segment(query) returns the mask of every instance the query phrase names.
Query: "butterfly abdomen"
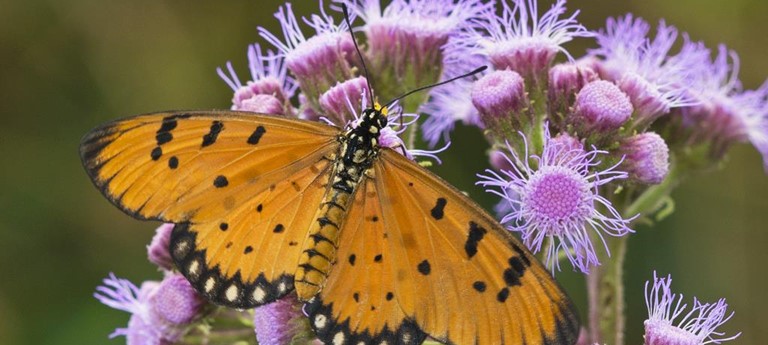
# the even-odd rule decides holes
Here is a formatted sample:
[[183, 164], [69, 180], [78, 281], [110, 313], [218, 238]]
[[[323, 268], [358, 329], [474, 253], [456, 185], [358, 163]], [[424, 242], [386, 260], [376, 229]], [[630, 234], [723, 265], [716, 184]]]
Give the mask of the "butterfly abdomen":
[[378, 151], [377, 142], [381, 124], [379, 120], [382, 116], [380, 112], [371, 111], [363, 114], [363, 121], [340, 138], [341, 144], [338, 157], [334, 160], [333, 174], [329, 186], [317, 211], [309, 232], [306, 247], [301, 255], [295, 277], [295, 289], [300, 300], [309, 300], [321, 290], [336, 260], [336, 254], [340, 232], [359, 185], [366, 175], [372, 174], [371, 167]]

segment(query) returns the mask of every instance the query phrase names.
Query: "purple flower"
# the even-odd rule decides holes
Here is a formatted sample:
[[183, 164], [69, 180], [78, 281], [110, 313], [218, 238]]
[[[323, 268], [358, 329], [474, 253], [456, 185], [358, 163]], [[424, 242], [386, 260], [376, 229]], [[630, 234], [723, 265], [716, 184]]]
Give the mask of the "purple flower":
[[489, 73], [478, 80], [472, 85], [471, 98], [472, 103], [479, 113], [481, 122], [486, 128], [491, 130], [500, 137], [505, 137], [521, 129], [521, 123], [524, 123], [522, 110], [528, 107], [529, 103], [526, 93], [524, 80], [518, 73], [510, 70], [498, 70]]
[[[294, 96], [299, 84], [287, 74], [287, 69], [282, 57], [278, 56], [273, 51], [268, 51], [266, 55], [262, 54], [261, 47], [255, 44], [248, 47], [248, 53], [249, 67], [252, 79], [243, 85], [234, 70], [230, 61], [226, 64], [229, 75], [221, 68], [217, 68], [217, 73], [235, 92], [233, 99], [232, 109], [257, 112], [269, 114], [286, 114], [286, 110], [290, 110], [290, 98]], [[254, 100], [260, 95], [267, 95], [276, 98], [280, 107], [279, 110], [272, 107], [261, 106], [260, 100]]]
[[347, 3], [353, 11], [361, 17], [366, 23], [364, 28], [368, 42], [367, 56], [370, 60], [372, 70], [377, 71], [379, 94], [393, 97], [397, 94], [420, 86], [436, 82], [440, 76], [443, 63], [443, 47], [449, 39], [468, 25], [483, 11], [491, 9], [493, 4], [475, 0], [394, 0], [383, 9], [380, 0], [347, 0], [342, 2]]
[[683, 295], [672, 294], [670, 287], [671, 283], [671, 275], [664, 278], [658, 278], [655, 271], [653, 285], [649, 292], [650, 281], [646, 282], [645, 289], [645, 297], [649, 315], [648, 319], [644, 322], [645, 328], [645, 345], [700, 345], [713, 343], [717, 344], [737, 338], [741, 333], [726, 338], [724, 334], [715, 330], [726, 322], [733, 316], [733, 312], [727, 314], [727, 305], [724, 298], [714, 303], [703, 304], [694, 297], [692, 310], [686, 312], [687, 304], [682, 304]]
[[467, 125], [482, 127], [479, 114], [477, 110], [472, 103], [471, 93], [473, 81], [466, 79], [461, 79], [436, 88], [430, 93], [430, 100], [420, 108], [420, 112], [430, 115], [422, 126], [422, 135], [430, 147], [435, 147], [440, 140], [449, 141], [449, 134], [453, 129], [456, 121], [460, 121]]
[[117, 328], [109, 337], [125, 336], [128, 345], [161, 345], [172, 344], [183, 336], [181, 331], [162, 322], [154, 312], [149, 299], [159, 286], [158, 282], [146, 282], [142, 284], [141, 289], [126, 279], [120, 279], [111, 273], [109, 277], [103, 281], [104, 285], [97, 287], [94, 296], [102, 303], [115, 309], [126, 311], [132, 314], [127, 328]]
[[587, 84], [578, 92], [574, 105], [575, 109], [570, 121], [580, 132], [589, 133], [599, 132], [604, 133], [615, 131], [625, 123], [630, 117], [633, 111], [633, 107], [628, 96], [624, 93], [614, 84], [608, 81], [602, 80], [597, 80]]
[[605, 29], [600, 31], [597, 37], [599, 48], [590, 51], [591, 56], [601, 58], [600, 71], [606, 78], [615, 81], [624, 92], [629, 95], [642, 125], [647, 125], [658, 117], [669, 112], [671, 108], [694, 105], [696, 101], [690, 98], [687, 90], [692, 70], [708, 59], [708, 52], [686, 38], [682, 49], [675, 55], [669, 54], [679, 35], [677, 29], [661, 21], [657, 28], [656, 35], [653, 40], [647, 38], [651, 25], [639, 18], [635, 18], [628, 13], [624, 18], [609, 18]]
[[194, 289], [184, 277], [178, 274], [170, 274], [161, 283], [150, 281], [144, 282], [140, 289], [128, 280], [118, 278], [111, 272], [109, 277], [103, 281], [104, 285], [97, 287], [94, 297], [106, 305], [116, 309], [126, 311], [132, 314], [127, 328], [118, 328], [109, 337], [126, 336], [128, 345], [163, 344], [171, 344], [180, 339], [186, 332], [192, 322], [199, 318], [205, 305], [205, 300], [196, 293]]
[[738, 54], [721, 45], [717, 57], [700, 68], [694, 79], [692, 90], [695, 97], [700, 101], [699, 105], [686, 109], [683, 113], [685, 117], [685, 125], [690, 128], [698, 139], [712, 141], [712, 145], [716, 155], [721, 155], [729, 145], [735, 142], [750, 141], [763, 156], [764, 166], [768, 172], [768, 81], [760, 89], [744, 91], [738, 78], [739, 64]]
[[618, 150], [626, 157], [622, 163], [621, 168], [628, 172], [630, 179], [645, 184], [658, 184], [662, 182], [669, 172], [669, 149], [665, 141], [658, 134], [651, 132], [645, 132], [625, 139]]
[[460, 51], [472, 51], [487, 56], [492, 64], [497, 70], [512, 69], [525, 76], [539, 76], [546, 71], [559, 51], [572, 60], [571, 56], [561, 45], [577, 37], [589, 37], [594, 36], [575, 20], [579, 11], [575, 11], [570, 17], [560, 18], [566, 11], [565, 0], [559, 0], [547, 11], [539, 16], [537, 0], [512, 0], [513, 8], [507, 1], [503, 2], [503, 15], [498, 17], [494, 8], [483, 11], [483, 20], [476, 20], [476, 28], [460, 35], [449, 49], [456, 49]]
[[295, 294], [289, 294], [284, 297], [266, 305], [260, 306], [254, 309], [254, 328], [258, 344], [263, 345], [281, 345], [299, 343], [298, 339], [302, 338], [308, 342], [313, 336], [308, 320], [302, 312], [302, 303], [298, 301]]
[[568, 113], [577, 93], [588, 83], [598, 80], [597, 74], [592, 67], [585, 63], [576, 62], [574, 63], [555, 64], [548, 72], [548, 107], [551, 115], [557, 116], [558, 121]]
[[156, 233], [153, 237], [151, 243], [147, 247], [148, 257], [149, 261], [153, 263], [162, 269], [169, 271], [173, 268], [174, 264], [169, 251], [171, 234], [175, 224], [169, 223], [164, 223], [156, 229]]
[[[290, 4], [285, 4], [275, 15], [282, 28], [284, 41], [262, 27], [258, 28], [260, 35], [278, 49], [281, 55], [285, 57], [285, 63], [287, 67], [297, 79], [303, 93], [307, 94], [307, 99], [314, 103], [321, 94], [339, 81], [350, 79], [353, 75], [352, 70], [349, 64], [350, 59], [356, 59], [354, 44], [346, 23], [335, 24], [333, 17], [324, 12], [322, 1], [320, 7], [321, 15], [313, 15], [308, 19], [303, 20], [317, 32], [314, 36], [307, 38], [300, 29], [299, 24]], [[317, 108], [316, 104], [312, 105]]]
[[608, 252], [603, 235], [622, 236], [634, 231], [628, 227], [631, 219], [624, 219], [607, 199], [598, 194], [598, 188], [614, 180], [628, 178], [626, 173], [615, 170], [615, 166], [603, 170], [593, 171], [601, 164], [597, 157], [608, 152], [593, 149], [589, 151], [574, 146], [571, 140], [554, 140], [550, 138], [549, 131], [545, 131], [543, 152], [541, 156], [528, 154], [528, 143], [524, 136], [525, 151], [521, 156], [508, 145], [510, 156], [506, 158], [512, 169], [502, 170], [501, 174], [486, 169], [487, 175], [480, 175], [479, 185], [497, 188], [488, 191], [500, 196], [511, 204], [511, 212], [502, 218], [502, 223], [507, 224], [512, 231], [520, 232], [523, 243], [535, 252], [541, 251], [545, 238], [550, 240], [545, 262], [553, 271], [560, 266], [556, 258], [562, 248], [574, 267], [587, 274], [590, 267], [600, 264], [590, 237], [590, 228], [599, 236]]
[[152, 309], [162, 320], [174, 325], [183, 325], [188, 324], [200, 316], [202, 310], [206, 303], [204, 298], [198, 294], [185, 277], [178, 274], [173, 274], [166, 277], [149, 297], [149, 303]]
[[325, 111], [324, 115], [333, 123], [338, 126], [343, 126], [352, 120], [356, 118], [359, 111], [354, 105], [361, 104], [363, 95], [369, 92], [365, 77], [357, 77], [337, 84], [320, 96], [319, 101], [320, 105]]

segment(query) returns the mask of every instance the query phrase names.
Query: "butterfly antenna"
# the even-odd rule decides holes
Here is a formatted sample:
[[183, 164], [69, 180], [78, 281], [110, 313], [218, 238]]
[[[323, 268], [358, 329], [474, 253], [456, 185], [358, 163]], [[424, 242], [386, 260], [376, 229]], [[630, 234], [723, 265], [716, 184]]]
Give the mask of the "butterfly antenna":
[[366, 66], [364, 60], [363, 56], [360, 50], [354, 34], [353, 32], [349, 14], [347, 5], [344, 3], [341, 4], [343, 12], [344, 18], [347, 25], [358, 56], [360, 60], [365, 76], [368, 89], [369, 99], [369, 103], [370, 101], [372, 106], [374, 101], [373, 98], [372, 87], [369, 74]]
[[386, 103], [385, 107], [389, 107], [395, 102], [412, 94], [423, 90], [428, 89], [446, 84], [456, 80], [471, 76], [481, 72], [487, 69], [487, 66], [482, 66], [472, 71], [467, 73], [444, 81], [429, 85], [424, 86], [407, 92], [397, 97]]

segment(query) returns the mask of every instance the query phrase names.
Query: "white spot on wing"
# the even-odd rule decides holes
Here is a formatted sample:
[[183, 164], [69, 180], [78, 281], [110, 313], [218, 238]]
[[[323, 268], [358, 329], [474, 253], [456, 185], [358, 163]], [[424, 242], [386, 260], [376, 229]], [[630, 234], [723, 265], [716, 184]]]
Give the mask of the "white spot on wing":
[[321, 314], [317, 314], [314, 319], [314, 324], [315, 328], [319, 329], [323, 329], [327, 324], [327, 318], [325, 315]]
[[215, 288], [215, 284], [216, 282], [214, 277], [209, 277], [211, 278], [208, 278], [205, 284], [205, 288], [204, 286], [205, 292], [211, 293], [210, 292]]
[[235, 284], [231, 284], [227, 289], [225, 293], [225, 296], [228, 301], [233, 302], [237, 299], [239, 293], [239, 289]]
[[200, 264], [199, 260], [194, 260], [189, 264], [188, 268], [188, 272], [190, 276], [195, 277], [199, 274]]
[[333, 341], [333, 345], [340, 345], [344, 344], [345, 337], [344, 333], [340, 331], [334, 335]]
[[265, 299], [266, 295], [266, 293], [263, 288], [259, 286], [254, 290], [253, 295], [252, 295], [254, 300], [259, 303], [263, 303]]
[[287, 289], [287, 286], [285, 282], [281, 282], [278, 286], [278, 290], [280, 293], [284, 293]]
[[402, 340], [404, 344], [408, 344], [411, 343], [412, 339], [411, 338], [411, 334], [408, 332], [404, 332], [402, 335]]

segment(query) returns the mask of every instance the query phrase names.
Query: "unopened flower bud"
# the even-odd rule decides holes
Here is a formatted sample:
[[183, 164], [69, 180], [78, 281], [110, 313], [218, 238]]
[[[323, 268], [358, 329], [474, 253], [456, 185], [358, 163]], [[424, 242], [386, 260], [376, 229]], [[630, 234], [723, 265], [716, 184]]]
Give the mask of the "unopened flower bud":
[[591, 68], [584, 64], [568, 63], [554, 65], [549, 71], [548, 84], [548, 96], [550, 113], [563, 115], [568, 113], [569, 107], [573, 104], [576, 94], [587, 84], [599, 79], [597, 73]]
[[503, 136], [508, 132], [519, 129], [519, 112], [528, 105], [523, 78], [516, 72], [508, 70], [501, 70], [489, 73], [474, 83], [471, 94], [472, 103], [480, 114], [481, 121], [485, 127]]
[[204, 298], [198, 294], [185, 277], [178, 274], [174, 274], [167, 277], [162, 281], [157, 289], [150, 295], [149, 300], [150, 305], [154, 312], [164, 320], [172, 324], [180, 325], [189, 323], [199, 316], [205, 304]]
[[598, 80], [587, 84], [580, 90], [576, 97], [574, 113], [571, 122], [578, 130], [590, 133], [599, 132], [603, 133], [615, 130], [622, 126], [630, 117], [633, 111], [633, 107], [628, 96], [620, 90], [617, 86], [610, 82], [602, 80]]
[[622, 163], [622, 167], [629, 175], [630, 179], [645, 184], [658, 184], [662, 182], [669, 172], [669, 149], [666, 143], [658, 134], [651, 132], [646, 132], [631, 137], [625, 140], [621, 145], [620, 152], [625, 155]]
[[171, 270], [173, 267], [173, 261], [169, 251], [171, 234], [175, 224], [169, 223], [164, 223], [156, 229], [156, 233], [152, 239], [151, 243], [147, 246], [148, 260], [164, 270]]

